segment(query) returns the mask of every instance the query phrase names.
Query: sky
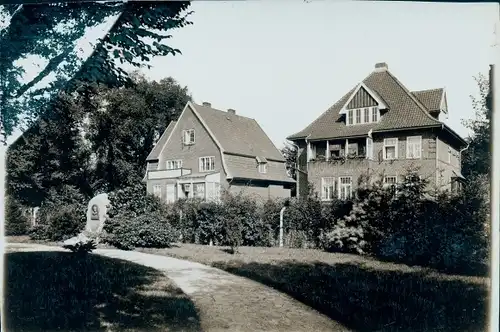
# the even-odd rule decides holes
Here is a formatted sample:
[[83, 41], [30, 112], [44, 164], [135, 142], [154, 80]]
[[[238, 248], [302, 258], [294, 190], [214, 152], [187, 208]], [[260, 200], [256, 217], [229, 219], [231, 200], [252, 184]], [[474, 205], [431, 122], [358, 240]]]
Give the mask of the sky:
[[477, 95], [478, 89], [473, 77], [481, 73], [486, 74], [491, 63], [494, 38], [494, 25], [499, 16], [494, 4], [458, 4], [313, 1], [308, 3], [300, 1], [272, 1], [221, 2], [209, 1], [193, 2], [191, 8], [193, 25], [174, 31], [170, 45], [181, 50], [182, 55], [155, 58], [152, 62], [152, 70], [141, 70], [148, 77], [155, 80], [170, 76], [189, 88], [196, 102], [209, 101], [215, 109], [234, 108], [238, 114], [256, 119], [275, 144], [280, 148], [287, 136], [301, 130], [318, 117], [353, 87], [372, 72], [377, 62], [387, 62], [390, 71], [410, 90], [418, 90], [445, 87], [447, 92], [449, 117], [446, 123], [465, 138], [469, 133], [461, 124], [462, 119], [474, 118], [470, 95]]
[[[281, 147], [287, 136], [301, 130], [318, 117], [347, 92], [370, 74], [377, 62], [387, 62], [390, 71], [410, 90], [417, 90], [446, 87], [449, 117], [445, 122], [465, 138], [469, 133], [460, 122], [474, 117], [470, 96], [479, 93], [474, 78], [480, 73], [487, 74], [489, 64], [493, 62], [494, 25], [499, 16], [494, 4], [451, 4], [419, 3], [310, 1], [294, 0], [290, 1], [194, 1], [190, 7], [192, 25], [174, 31], [168, 45], [181, 50], [182, 55], [157, 57], [151, 61], [152, 69], [141, 70], [149, 79], [158, 80], [170, 76], [189, 88], [196, 102], [209, 101], [214, 108], [225, 110], [232, 107], [238, 114], [256, 119], [277, 147]], [[93, 50], [90, 44], [102, 36], [113, 23], [114, 17], [109, 22], [91, 30], [78, 44], [83, 58]], [[28, 58], [24, 60], [27, 80], [35, 76], [43, 67], [43, 61]], [[11, 137], [11, 142], [19, 136], [19, 131]], [[45, 84], [52, 78], [48, 77], [40, 85]]]

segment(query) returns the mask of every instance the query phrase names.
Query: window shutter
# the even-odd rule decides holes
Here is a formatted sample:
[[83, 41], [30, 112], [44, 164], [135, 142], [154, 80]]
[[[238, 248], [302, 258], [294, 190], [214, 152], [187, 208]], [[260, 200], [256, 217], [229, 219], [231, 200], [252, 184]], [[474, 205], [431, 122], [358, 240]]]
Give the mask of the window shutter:
[[203, 170], [203, 158], [199, 158], [199, 171], [202, 172]]

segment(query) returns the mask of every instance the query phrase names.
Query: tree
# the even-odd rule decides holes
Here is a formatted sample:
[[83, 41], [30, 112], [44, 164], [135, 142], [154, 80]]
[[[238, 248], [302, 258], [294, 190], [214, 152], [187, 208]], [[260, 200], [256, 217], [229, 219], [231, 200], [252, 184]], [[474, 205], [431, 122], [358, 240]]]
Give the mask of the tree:
[[[174, 55], [181, 52], [166, 45], [165, 41], [171, 37], [166, 31], [192, 24], [186, 19], [191, 12], [186, 12], [190, 2], [150, 2], [146, 1], [130, 2], [76, 2], [49, 4], [0, 5], [0, 18], [10, 24], [0, 31], [0, 48], [2, 52], [0, 63], [1, 92], [0, 97], [0, 131], [4, 143], [15, 128], [24, 124], [31, 125], [33, 120], [48, 107], [48, 103], [61, 91], [73, 91], [78, 87], [86, 87], [82, 83], [103, 83], [109, 86], [128, 86], [133, 83], [127, 73], [117, 65], [117, 61], [139, 67], [147, 64], [153, 56]], [[117, 17], [107, 34], [97, 44], [91, 56], [84, 61], [78, 57], [77, 42], [85, 33], [87, 29], [108, 21]], [[29, 56], [42, 59], [47, 63], [37, 76], [28, 82], [23, 83], [24, 70], [19, 61]], [[56, 77], [48, 85], [42, 86], [36, 85], [51, 76]]]
[[128, 186], [135, 185], [143, 178], [146, 167], [146, 159], [157, 140], [171, 121], [177, 119], [185, 105], [191, 99], [187, 87], [182, 87], [171, 77], [163, 79], [158, 82], [149, 82], [142, 76], [136, 73], [131, 76], [134, 82], [134, 87], [109, 89], [100, 92], [101, 111], [89, 113], [88, 139], [96, 158], [95, 177], [100, 181], [95, 186], [105, 191], [110, 191]]
[[293, 145], [289, 143], [285, 142], [284, 146], [281, 150], [281, 152], [285, 159], [285, 165], [286, 169], [290, 176], [291, 177], [295, 180], [297, 180], [296, 179], [297, 156], [298, 151], [296, 147]]
[[44, 113], [36, 124], [9, 148], [7, 155], [7, 191], [12, 198], [29, 207], [37, 207], [46, 199], [50, 189], [66, 185], [77, 187], [86, 196], [93, 194], [89, 182], [89, 151], [84, 145], [80, 130], [80, 125], [84, 112], [79, 106], [74, 97], [66, 94], [60, 94], [52, 104], [51, 109]]
[[464, 125], [472, 131], [472, 135], [467, 139], [469, 145], [468, 149], [464, 151], [462, 165], [463, 173], [465, 177], [473, 177], [484, 174], [490, 175], [491, 155], [490, 148], [491, 128], [490, 124], [491, 116], [491, 105], [489, 101], [490, 96], [489, 81], [483, 74], [475, 78], [478, 85], [479, 91], [479, 97], [477, 98], [471, 96], [473, 109], [475, 110], [475, 119], [471, 120], [463, 121]]

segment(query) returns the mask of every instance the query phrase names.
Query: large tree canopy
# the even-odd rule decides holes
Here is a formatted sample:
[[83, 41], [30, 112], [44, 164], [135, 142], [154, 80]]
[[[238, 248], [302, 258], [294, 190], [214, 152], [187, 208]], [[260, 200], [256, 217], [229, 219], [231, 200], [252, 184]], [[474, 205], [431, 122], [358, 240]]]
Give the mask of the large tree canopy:
[[[118, 63], [140, 67], [147, 64], [153, 56], [174, 55], [181, 52], [168, 46], [165, 41], [172, 36], [166, 32], [192, 23], [187, 21], [189, 2], [172, 1], [166, 2], [74, 2], [51, 4], [7, 5], [0, 6], [0, 19], [8, 24], [0, 29], [0, 85], [0, 106], [1, 112], [0, 131], [4, 142], [14, 129], [24, 123], [29, 126], [36, 117], [47, 108], [48, 103], [61, 91], [73, 91], [77, 87], [83, 87], [82, 83], [103, 83], [110, 87], [129, 86], [134, 82]], [[88, 28], [116, 19], [104, 37], [97, 42], [91, 55], [85, 60], [78, 57], [77, 41], [84, 35]], [[40, 58], [45, 62], [43, 69], [32, 79], [24, 81], [24, 71], [21, 62], [29, 57]], [[37, 84], [48, 78], [52, 78], [50, 83], [42, 85]]]
[[90, 113], [88, 132], [88, 138], [96, 158], [96, 176], [99, 181], [98, 187], [108, 191], [135, 184], [143, 178], [146, 165], [146, 157], [152, 149], [156, 141], [171, 121], [177, 119], [185, 105], [191, 99], [187, 87], [182, 87], [172, 78], [163, 79], [158, 82], [149, 82], [142, 76], [136, 74], [131, 77], [135, 83], [134, 87], [109, 89], [101, 91], [99, 96], [102, 102], [102, 111]]
[[108, 191], [136, 184], [142, 180], [146, 165], [146, 158], [158, 138], [170, 121], [177, 119], [186, 103], [191, 97], [187, 88], [180, 85], [171, 77], [156, 81], [149, 81], [137, 74], [131, 74], [132, 87], [110, 88], [103, 85], [93, 85], [83, 93], [59, 94], [51, 106], [23, 136], [10, 146], [7, 156], [7, 193], [26, 206], [36, 207], [46, 200], [51, 190], [56, 190], [63, 186], [70, 186], [76, 189], [82, 194], [89, 197], [97, 192]]

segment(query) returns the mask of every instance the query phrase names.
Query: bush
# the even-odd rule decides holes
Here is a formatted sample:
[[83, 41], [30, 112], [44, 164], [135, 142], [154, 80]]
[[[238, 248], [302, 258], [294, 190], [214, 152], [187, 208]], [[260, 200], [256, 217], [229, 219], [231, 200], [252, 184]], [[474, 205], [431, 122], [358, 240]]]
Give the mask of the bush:
[[136, 217], [127, 218], [123, 216], [119, 217], [115, 217], [115, 223], [111, 233], [103, 234], [103, 241], [121, 249], [127, 250], [131, 250], [137, 247], [148, 248], [163, 248], [170, 247], [172, 243], [176, 241], [178, 235], [169, 222], [163, 215], [156, 212], [149, 212]]
[[49, 239], [48, 225], [39, 224], [32, 227], [28, 230], [28, 234], [31, 240], [41, 241]]
[[29, 221], [27, 217], [22, 213], [22, 205], [13, 198], [11, 197], [6, 197], [5, 202], [6, 203], [5, 210], [5, 236], [16, 236], [25, 235], [28, 233], [29, 225]]
[[76, 235], [80, 231], [84, 228], [86, 220], [86, 198], [75, 188], [67, 185], [57, 188], [51, 189], [47, 199], [41, 205], [36, 219], [37, 225], [30, 230], [29, 234], [32, 239], [39, 240], [48, 240], [57, 241], [66, 239]]
[[116, 216], [121, 216], [134, 217], [150, 213], [155, 213], [157, 212], [162, 213], [166, 211], [166, 206], [156, 197], [147, 193], [145, 185], [140, 184], [134, 186], [128, 187], [114, 191], [108, 194], [111, 206], [110, 210], [108, 212], [109, 217], [112, 218]]
[[54, 213], [51, 218], [47, 228], [48, 235], [48, 239], [54, 241], [59, 241], [68, 239], [80, 233], [85, 228], [86, 219], [85, 210], [83, 210], [81, 206], [75, 205], [60, 206]]

